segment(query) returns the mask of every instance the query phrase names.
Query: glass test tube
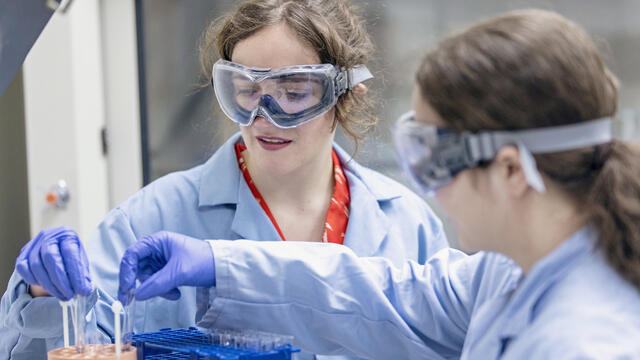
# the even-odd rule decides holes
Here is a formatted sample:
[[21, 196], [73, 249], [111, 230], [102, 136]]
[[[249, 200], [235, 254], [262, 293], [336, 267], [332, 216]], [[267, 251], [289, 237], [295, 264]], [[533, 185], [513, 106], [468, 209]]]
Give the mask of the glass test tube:
[[134, 290], [131, 290], [128, 295], [127, 302], [124, 308], [124, 314], [122, 334], [122, 338], [123, 350], [129, 350], [131, 346], [134, 332], [135, 314], [135, 303]]
[[75, 343], [77, 351], [81, 353], [84, 352], [86, 343], [86, 336], [85, 332], [86, 324], [86, 308], [87, 298], [86, 296], [76, 295], [71, 301], [71, 314], [74, 331]]

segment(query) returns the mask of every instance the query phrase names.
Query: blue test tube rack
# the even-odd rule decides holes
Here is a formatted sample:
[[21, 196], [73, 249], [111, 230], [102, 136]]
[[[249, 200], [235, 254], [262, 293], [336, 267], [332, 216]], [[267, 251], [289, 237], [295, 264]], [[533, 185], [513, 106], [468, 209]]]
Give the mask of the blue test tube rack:
[[[186, 329], [172, 329], [168, 328], [155, 332], [134, 334], [132, 338], [132, 345], [136, 347], [138, 360], [278, 360], [290, 360], [293, 354], [300, 349], [293, 348], [290, 343], [282, 343], [283, 338], [272, 337], [278, 341], [267, 346], [259, 340], [265, 340], [265, 333], [251, 332], [244, 334], [243, 332], [213, 331], [209, 334], [194, 327]], [[272, 339], [267, 335], [266, 339]]]

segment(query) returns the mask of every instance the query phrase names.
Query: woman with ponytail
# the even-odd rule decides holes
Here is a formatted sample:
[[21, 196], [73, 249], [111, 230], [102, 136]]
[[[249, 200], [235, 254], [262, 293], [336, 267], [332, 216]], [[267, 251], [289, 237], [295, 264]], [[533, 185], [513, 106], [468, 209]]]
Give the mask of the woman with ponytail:
[[[618, 101], [617, 81], [604, 64], [592, 40], [580, 27], [555, 13], [537, 10], [514, 11], [478, 24], [442, 40], [425, 58], [417, 74], [413, 110], [400, 118], [394, 130], [399, 159], [416, 188], [426, 194], [434, 194], [452, 220], [464, 248], [478, 253], [470, 256], [452, 249], [441, 250], [423, 266], [410, 261], [398, 268], [381, 258], [359, 258], [345, 247], [321, 247], [311, 244], [256, 243], [245, 241], [209, 241], [215, 257], [214, 289], [201, 325], [250, 327], [295, 334], [298, 344], [317, 353], [349, 354], [376, 359], [640, 359], [640, 154], [623, 143], [612, 140], [611, 127]], [[132, 259], [144, 261], [152, 244], [140, 244], [128, 249], [120, 271], [133, 279], [119, 285], [124, 292], [131, 287], [138, 269], [129, 265]], [[176, 279], [171, 270], [156, 269], [155, 279], [146, 281], [140, 286], [161, 293], [170, 289], [157, 279]], [[312, 318], [313, 327], [306, 327], [302, 320]], [[168, 255], [151, 251], [155, 257]]]

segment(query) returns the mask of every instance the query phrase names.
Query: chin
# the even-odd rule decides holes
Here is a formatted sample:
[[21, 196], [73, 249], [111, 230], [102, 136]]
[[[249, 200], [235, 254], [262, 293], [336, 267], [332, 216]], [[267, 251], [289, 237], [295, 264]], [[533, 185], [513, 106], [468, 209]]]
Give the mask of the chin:
[[473, 235], [466, 232], [459, 231], [458, 232], [458, 240], [460, 248], [466, 252], [473, 253], [479, 251], [486, 250], [486, 247], [482, 246], [482, 238], [478, 235]]
[[295, 170], [295, 166], [293, 166], [295, 162], [288, 154], [266, 153], [262, 152], [256, 159], [256, 165], [260, 167], [263, 172], [266, 173], [276, 175], [285, 175]]

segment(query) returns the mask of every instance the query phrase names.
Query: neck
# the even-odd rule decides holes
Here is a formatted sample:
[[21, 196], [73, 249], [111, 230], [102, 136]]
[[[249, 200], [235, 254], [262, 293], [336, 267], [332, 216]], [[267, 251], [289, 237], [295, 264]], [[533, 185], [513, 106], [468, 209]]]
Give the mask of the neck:
[[295, 205], [299, 208], [305, 208], [314, 203], [319, 199], [329, 199], [333, 192], [334, 183], [333, 180], [333, 165], [331, 147], [328, 151], [322, 151], [311, 161], [305, 164], [294, 171], [284, 174], [267, 174], [258, 166], [253, 162], [248, 151], [243, 152], [243, 156], [247, 165], [248, 170], [254, 183], [268, 204], [274, 203]]
[[504, 249], [504, 253], [511, 257], [522, 269], [525, 274], [540, 260], [552, 252], [567, 239], [586, 224], [586, 217], [579, 209], [578, 205], [562, 192], [549, 186], [546, 193], [540, 194], [532, 190], [518, 216], [518, 221], [514, 221], [510, 226], [509, 232], [511, 235], [508, 241], [508, 249]]

